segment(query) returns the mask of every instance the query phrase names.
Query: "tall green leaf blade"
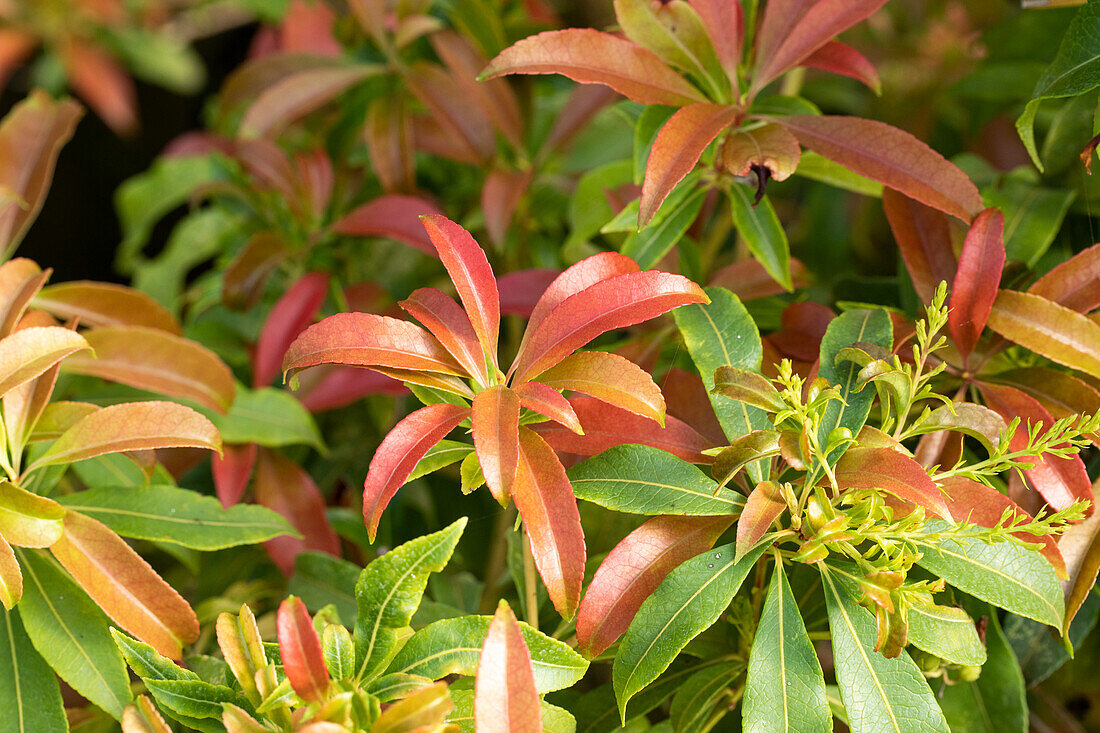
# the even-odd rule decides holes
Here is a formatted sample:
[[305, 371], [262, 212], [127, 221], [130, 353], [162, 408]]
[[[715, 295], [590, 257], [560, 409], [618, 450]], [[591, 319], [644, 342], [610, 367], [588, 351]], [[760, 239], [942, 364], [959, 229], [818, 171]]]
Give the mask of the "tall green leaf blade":
[[311, 612], [316, 612], [328, 604], [334, 605], [342, 623], [350, 626], [357, 615], [358, 607], [355, 595], [355, 587], [362, 569], [355, 564], [322, 552], [307, 551], [299, 554], [295, 561], [295, 571], [289, 582], [287, 593], [300, 597]]
[[4, 729], [24, 733], [54, 733], [68, 730], [62, 699], [56, 677], [46, 662], [34, 648], [24, 629], [18, 613], [0, 608], [0, 709]]
[[[390, 663], [387, 673], [416, 674], [436, 680], [451, 674], [473, 676], [476, 672], [482, 646], [491, 621], [490, 616], [464, 616], [434, 622], [414, 633], [407, 641]], [[531, 657], [536, 687], [540, 694], [569, 687], [582, 678], [588, 667], [588, 662], [567, 645], [549, 637], [521, 622], [520, 630]]]
[[949, 733], [947, 723], [922, 673], [905, 652], [893, 659], [887, 659], [873, 649], [876, 634], [875, 621], [871, 613], [857, 604], [849, 590], [841, 584], [841, 577], [824, 565], [820, 565], [829, 618], [836, 675], [851, 731], [855, 733]]
[[754, 208], [748, 187], [738, 184], [732, 184], [726, 189], [730, 199], [733, 222], [751, 252], [772, 278], [789, 291], [793, 289], [790, 271], [790, 256], [788, 239], [769, 200], [765, 195]]
[[684, 563], [670, 573], [641, 607], [621, 641], [618, 655], [613, 664], [613, 681], [621, 717], [625, 722], [625, 712], [630, 698], [659, 676], [671, 663], [688, 642], [715, 622], [736, 594], [748, 572], [767, 548], [768, 542], [763, 542], [734, 562], [735, 547], [732, 543], [709, 550]]
[[620, 512], [650, 515], [668, 514], [710, 516], [738, 514], [744, 504], [744, 497], [728, 489], [718, 489], [718, 484], [692, 464], [657, 448], [638, 445], [619, 445], [576, 465], [567, 471], [577, 498]]
[[24, 595], [18, 607], [27, 634], [38, 651], [60, 677], [82, 695], [115, 717], [120, 718], [131, 697], [126, 665], [109, 632], [110, 620], [65, 571], [51, 558], [37, 551], [21, 551], [19, 555], [24, 577]]
[[358, 612], [354, 633], [356, 652], [357, 680], [369, 680], [381, 672], [396, 648], [399, 631], [408, 626], [421, 600], [430, 572], [441, 572], [449, 560], [466, 525], [466, 519], [462, 518], [438, 532], [418, 538], [395, 548], [369, 564], [362, 572], [356, 585]]
[[258, 543], [283, 535], [297, 536], [297, 531], [278, 513], [259, 505], [238, 504], [227, 509], [215, 498], [172, 486], [156, 485], [145, 487], [103, 487], [84, 490], [61, 498], [60, 502], [98, 520], [120, 535], [138, 539], [166, 542], [204, 551], [212, 551], [240, 545]]
[[200, 677], [194, 671], [181, 667], [159, 653], [149, 645], [115, 629], [111, 629], [111, 633], [117, 646], [126, 662], [137, 676], [147, 683], [147, 687], [153, 695], [162, 705], [168, 715], [186, 726], [207, 733], [220, 733], [216, 725], [206, 720], [189, 716], [176, 711], [172, 707], [175, 699], [171, 690], [166, 691], [166, 699], [161, 701], [157, 696], [162, 690], [154, 685], [149, 687], [148, 682], [199, 681]]
[[700, 212], [706, 195], [706, 189], [697, 187], [673, 205], [666, 204], [660, 214], [642, 231], [633, 233], [628, 237], [621, 248], [621, 252], [635, 260], [641, 269], [652, 269], [685, 234]]
[[[911, 541], [922, 556], [918, 564], [965, 592], [1002, 608], [1060, 629], [1065, 609], [1062, 589], [1053, 568], [1039, 552], [1008, 541], [990, 544], [977, 539], [922, 539]], [[925, 526], [927, 532], [943, 531], [949, 524], [935, 519]]]
[[831, 718], [822, 671], [782, 565], [777, 562], [755, 636], [750, 656], [743, 708], [743, 730], [747, 733], [770, 733], [774, 731], [796, 731], [800, 733], [828, 732], [832, 730]]
[[[693, 304], [676, 309], [673, 314], [685, 344], [702, 378], [712, 405], [725, 434], [731, 440], [758, 429], [768, 429], [772, 426], [763, 410], [712, 392], [715, 372], [719, 367], [728, 366], [759, 373], [762, 359], [762, 345], [757, 326], [737, 296], [728, 290], [718, 287], [708, 287], [705, 292], [712, 299], [710, 304]], [[748, 469], [753, 480], [758, 482], [767, 478], [762, 463], [753, 463]]]
[[234, 401], [227, 414], [223, 415], [210, 410], [201, 410], [216, 426], [226, 444], [241, 444], [254, 443], [267, 447], [280, 447], [290, 445], [309, 445], [321, 451], [325, 451], [325, 445], [313, 417], [297, 398], [284, 390], [269, 388], [250, 390], [238, 384]]
[[703, 726], [709, 721], [722, 692], [728, 689], [744, 670], [744, 661], [734, 660], [711, 665], [696, 672], [687, 679], [674, 695], [670, 709], [670, 717], [674, 731], [689, 731], [704, 730]]

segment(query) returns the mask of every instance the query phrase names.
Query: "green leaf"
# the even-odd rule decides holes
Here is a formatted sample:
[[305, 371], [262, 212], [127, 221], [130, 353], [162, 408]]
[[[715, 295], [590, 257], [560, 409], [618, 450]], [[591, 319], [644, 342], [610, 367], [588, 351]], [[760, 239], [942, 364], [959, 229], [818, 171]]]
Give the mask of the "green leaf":
[[794, 174], [819, 182], [823, 183], [845, 190], [864, 195], [878, 198], [882, 196], [883, 185], [876, 181], [865, 178], [818, 154], [808, 150], [803, 150], [799, 164]]
[[923, 675], [905, 651], [893, 659], [887, 659], [873, 650], [876, 628], [875, 620], [870, 612], [859, 606], [847, 587], [842, 585], [840, 577], [823, 564], [819, 564], [827, 603], [836, 676], [852, 733], [881, 733], [888, 730], [897, 733], [948, 733], [948, 726]]
[[643, 270], [655, 267], [677, 242], [681, 240], [700, 212], [707, 192], [705, 188], [695, 187], [681, 198], [670, 203], [666, 200], [659, 213], [642, 231], [631, 233], [625, 241], [621, 249], [621, 253], [634, 259]]
[[646, 166], [650, 151], [657, 135], [660, 130], [676, 110], [676, 108], [660, 105], [648, 105], [642, 112], [634, 126], [633, 169], [634, 181], [639, 184], [643, 181]]
[[768, 546], [769, 542], [762, 542], [738, 561], [734, 561], [735, 548], [732, 543], [709, 550], [687, 561], [671, 572], [643, 604], [620, 642], [619, 652], [613, 664], [613, 681], [621, 719], [625, 722], [626, 708], [630, 698], [655, 679], [665, 670], [689, 641], [714, 623], [736, 594], [747, 574]]
[[50, 667], [34, 648], [24, 629], [18, 613], [14, 610], [10, 612], [0, 606], [0, 708], [3, 712], [3, 729], [23, 733], [55, 733], [69, 730], [57, 679]]
[[253, 443], [272, 448], [298, 444], [311, 446], [322, 452], [326, 450], [321, 436], [312, 415], [296, 398], [286, 391], [269, 387], [255, 390], [247, 389], [238, 383], [234, 401], [227, 415], [222, 415], [210, 410], [200, 410], [216, 425], [225, 444], [242, 444]]
[[718, 484], [692, 464], [654, 447], [635, 445], [619, 445], [576, 465], [567, 471], [577, 498], [620, 512], [650, 515], [668, 514], [709, 516], [739, 514], [745, 498], [729, 489], [718, 489]]
[[[474, 704], [474, 691], [465, 689], [450, 689], [450, 695], [455, 707], [448, 717], [447, 722], [458, 727], [459, 733], [475, 733]], [[544, 701], [540, 701], [543, 733], [574, 733], [577, 729], [577, 723], [572, 714], [568, 711]]]
[[296, 557], [295, 570], [289, 582], [287, 593], [300, 597], [311, 612], [316, 612], [325, 606], [331, 604], [335, 606], [341, 622], [348, 625], [357, 617], [358, 607], [355, 595], [355, 586], [362, 569], [353, 563], [321, 552], [305, 551]]
[[160, 654], [151, 646], [113, 628], [110, 630], [114, 641], [128, 665], [143, 680], [196, 680], [200, 677], [195, 673], [178, 665], [166, 657]]
[[720, 695], [727, 690], [746, 668], [744, 662], [739, 660], [721, 662], [704, 668], [691, 675], [678, 690], [673, 697], [670, 712], [673, 729], [677, 731], [689, 731], [704, 730], [703, 726], [711, 719], [716, 703], [729, 705], [719, 700]]
[[589, 171], [580, 178], [570, 202], [569, 211], [570, 235], [563, 249], [572, 251], [600, 233], [601, 227], [616, 215], [603, 192], [612, 191], [632, 182], [632, 164], [630, 160], [622, 160], [609, 163]]
[[[1004, 632], [1019, 662], [1028, 685], [1033, 686], [1042, 682], [1069, 660], [1070, 656], [1062, 642], [1050, 633], [1050, 629], [1044, 625], [1023, 617], [1011, 614], [1005, 619]], [[1070, 625], [1068, 636], [1073, 648], [1079, 646], [1094, 628], [1100, 615], [1100, 595], [1090, 592]]]
[[221, 703], [230, 703], [246, 710], [252, 709], [247, 699], [241, 694], [225, 686], [212, 684], [199, 680], [150, 680], [145, 681], [146, 686], [160, 705], [169, 713], [196, 719], [212, 718], [221, 721], [223, 708]]
[[431, 448], [425, 456], [419, 461], [407, 480], [409, 482], [447, 466], [462, 460], [475, 450], [473, 445], [456, 441], [444, 439]]
[[466, 525], [466, 519], [462, 518], [440, 531], [413, 540], [393, 549], [370, 563], [362, 572], [355, 587], [358, 611], [354, 632], [356, 652], [357, 680], [370, 680], [382, 671], [396, 649], [400, 631], [408, 626], [422, 598], [430, 572], [441, 572], [449, 560]]
[[18, 551], [24, 576], [24, 595], [18, 607], [27, 635], [39, 653], [61, 678], [82, 695], [118, 719], [132, 698], [125, 663], [109, 632], [110, 620], [65, 571], [50, 557], [38, 551]]
[[1053, 242], [1076, 195], [1075, 191], [1038, 187], [1028, 182], [1008, 178], [995, 187], [989, 187], [983, 191], [983, 201], [986, 206], [1000, 208], [1005, 217], [1004, 242], [1007, 260], [1022, 260], [1030, 267], [1034, 267]]
[[753, 255], [773, 279], [789, 291], [793, 289], [790, 271], [790, 255], [788, 239], [767, 196], [763, 197], [754, 209], [749, 187], [739, 184], [732, 184], [726, 188], [730, 200], [733, 222], [744, 241]]
[[432, 684], [433, 680], [419, 675], [399, 674], [390, 674], [376, 679], [365, 688], [367, 693], [375, 696], [384, 703], [403, 698], [418, 689]]
[[822, 671], [781, 563], [777, 561], [751, 650], [743, 706], [743, 730], [747, 733], [771, 733], [775, 731], [796, 731], [800, 733], [828, 732], [832, 730], [831, 718]]
[[962, 609], [937, 605], [913, 606], [908, 612], [908, 642], [918, 648], [955, 664], [978, 666], [985, 663], [987, 651], [978, 635], [973, 619]]
[[[414, 633], [393, 659], [386, 672], [421, 675], [436, 680], [451, 674], [475, 676], [482, 646], [492, 620], [491, 616], [464, 616], [434, 622]], [[536, 688], [540, 694], [569, 687], [581, 679], [588, 667], [588, 662], [566, 644], [543, 634], [520, 621], [520, 630], [531, 656]]]
[[980, 677], [975, 681], [960, 681], [945, 687], [940, 698], [940, 705], [950, 725], [952, 733], [1026, 733], [1028, 729], [1028, 713], [1023, 674], [997, 619], [996, 612], [990, 608], [985, 640], [989, 660], [982, 668]]
[[85, 490], [60, 498], [60, 502], [98, 520], [122, 536], [171, 543], [198, 550], [209, 551], [246, 544], [258, 543], [280, 536], [298, 536], [297, 531], [278, 513], [259, 505], [239, 504], [225, 509], [217, 499], [192, 491], [171, 486], [156, 485], [144, 488], [122, 487], [105, 487]]
[[[701, 376], [720, 424], [727, 438], [732, 440], [754, 430], [772, 428], [771, 422], [763, 410], [725, 396], [712, 393], [715, 372], [719, 367], [728, 366], [759, 373], [762, 359], [762, 344], [756, 324], [736, 295], [724, 288], [711, 287], [705, 289], [712, 302], [708, 304], [691, 304], [674, 310], [673, 315], [689, 353]], [[750, 476], [757, 482], [767, 479], [764, 462], [749, 465]]]
[[[1002, 608], [1060, 629], [1064, 613], [1063, 593], [1053, 568], [1039, 552], [1008, 541], [991, 544], [977, 539], [931, 539], [922, 537], [911, 542], [922, 555], [918, 564], [965, 592]], [[943, 531], [950, 526], [946, 522], [934, 520], [925, 525], [926, 532]]]

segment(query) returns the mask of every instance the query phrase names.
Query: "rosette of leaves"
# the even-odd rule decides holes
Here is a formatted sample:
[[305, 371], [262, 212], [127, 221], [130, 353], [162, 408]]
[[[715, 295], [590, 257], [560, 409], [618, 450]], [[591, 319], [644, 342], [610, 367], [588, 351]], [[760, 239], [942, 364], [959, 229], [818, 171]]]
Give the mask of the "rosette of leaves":
[[[465, 518], [439, 531], [407, 542], [371, 562], [361, 573], [355, 588], [358, 612], [353, 632], [341, 625], [330, 605], [311, 619], [302, 600], [292, 596], [280, 605], [277, 616], [277, 644], [264, 642], [252, 612], [246, 604], [238, 615], [223, 613], [217, 621], [217, 637], [225, 662], [203, 666], [203, 675], [176, 665], [149, 646], [117, 631], [114, 639], [152, 698], [142, 695], [126, 712], [136, 731], [168, 731], [165, 716], [197, 731], [224, 730], [234, 733], [297, 731], [304, 733], [359, 733], [446, 732], [477, 731], [540, 731], [547, 720], [558, 730], [572, 718], [563, 710], [540, 699], [545, 693], [572, 685], [584, 675], [588, 663], [569, 647], [517, 621], [503, 601], [495, 616], [462, 616], [444, 619], [416, 629], [409, 628], [431, 573], [444, 570], [465, 528]], [[475, 677], [472, 688], [462, 678]], [[449, 685], [439, 680], [457, 676]]]
[[[952, 402], [930, 388], [948, 316], [942, 286], [917, 329], [912, 361], [896, 361], [889, 379], [864, 370], [862, 354], [893, 348], [892, 320], [881, 310], [848, 310], [830, 324], [821, 345], [817, 378], [808, 383], [783, 361], [774, 380], [759, 374], [759, 343], [754, 324], [732, 294], [711, 288], [711, 303], [679, 310], [677, 322], [699, 371], [714, 374], [713, 404], [728, 431], [741, 422], [740, 436], [716, 453], [710, 476], [675, 456], [644, 446], [619, 446], [569, 470], [578, 498], [618, 511], [652, 516], [604, 558], [577, 613], [578, 647], [592, 659], [604, 653], [612, 661], [612, 683], [589, 694], [604, 701], [573, 708], [582, 724], [607, 719], [606, 705], [616, 700], [622, 721], [632, 720], [668, 699], [673, 730], [711, 729], [740, 701], [744, 730], [832, 730], [834, 714], [854, 731], [947, 731], [949, 723], [963, 725], [968, 699], [982, 699], [1006, 725], [1023, 726], [1027, 718], [1022, 676], [1001, 632], [994, 606], [1062, 631], [1067, 608], [1061, 584], [1066, 570], [1054, 536], [1085, 515], [1086, 502], [1074, 502], [1060, 512], [1033, 516], [1002, 492], [1004, 474], [1070, 458], [1100, 425], [1100, 418], [1075, 416], [1027, 428], [1023, 444], [1011, 440], [1020, 421], [1013, 420], [994, 440], [983, 440], [985, 456], [966, 453], [957, 464], [923, 467], [908, 447], [922, 431], [922, 404], [945, 405], [964, 419], [939, 429], [975, 434], [964, 418], [978, 406]], [[830, 640], [837, 687], [827, 689], [813, 639]], [[989, 658], [991, 678], [984, 682], [977, 669]], [[929, 680], [948, 693], [941, 708]], [[726, 529], [735, 523], [734, 536], [712, 548]], [[758, 593], [741, 590], [750, 574]]]
[[[604, 332], [648, 320], [679, 306], [707, 300], [700, 288], [681, 276], [638, 269], [634, 262], [616, 252], [593, 256], [566, 270], [547, 288], [536, 305], [508, 375], [501, 371], [497, 357], [500, 308], [496, 278], [482, 249], [466, 230], [442, 216], [425, 216], [423, 222], [455, 286], [463, 306], [435, 288], [418, 289], [400, 305], [426, 327], [366, 313], [340, 313], [306, 329], [289, 348], [283, 366], [288, 375], [319, 364], [340, 363], [370, 368], [406, 382], [427, 405], [404, 418], [392, 429], [374, 454], [364, 486], [364, 515], [372, 541], [386, 505], [433, 446], [461, 424], [470, 424], [474, 450], [466, 449], [467, 476], [478, 471], [496, 499], [505, 507], [512, 499], [523, 518], [536, 565], [560, 614], [572, 617], [581, 593], [585, 553], [583, 534], [569, 479], [550, 445], [528, 425], [550, 419], [577, 433], [583, 433], [582, 421], [560, 389], [576, 390], [660, 424], [664, 417], [664, 400], [648, 374], [626, 359], [602, 352], [573, 352]], [[473, 489], [482, 483], [476, 479], [465, 488]]]

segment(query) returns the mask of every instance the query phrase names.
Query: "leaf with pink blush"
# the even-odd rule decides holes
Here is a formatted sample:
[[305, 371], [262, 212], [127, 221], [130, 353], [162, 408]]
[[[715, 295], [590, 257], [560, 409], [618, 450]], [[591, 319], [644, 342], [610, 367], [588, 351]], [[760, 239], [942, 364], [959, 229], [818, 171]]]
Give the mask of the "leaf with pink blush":
[[821, 47], [803, 61], [803, 65], [853, 78], [863, 83], [878, 95], [882, 93], [881, 81], [875, 68], [865, 56], [852, 47], [838, 41], [830, 41]]
[[570, 390], [582, 393], [655, 421], [659, 424], [663, 423], [665, 415], [665, 400], [651, 376], [634, 363], [618, 355], [605, 352], [587, 351], [572, 354], [538, 376], [538, 382], [549, 386], [556, 390]]
[[245, 111], [239, 126], [239, 135], [243, 138], [275, 138], [290, 124], [327, 104], [349, 88], [384, 71], [380, 64], [352, 64], [342, 60], [333, 60], [327, 65], [319, 65], [315, 68], [303, 68], [286, 75], [260, 91]]
[[329, 675], [322, 652], [320, 639], [303, 602], [295, 596], [290, 596], [279, 605], [276, 622], [278, 642], [283, 671], [296, 694], [308, 703], [322, 703], [330, 685]]
[[344, 235], [364, 237], [384, 237], [407, 244], [433, 257], [438, 256], [420, 221], [421, 216], [432, 214], [442, 215], [442, 211], [434, 204], [426, 200], [409, 195], [391, 194], [378, 197], [357, 207], [346, 214], [331, 227], [333, 231]]
[[475, 682], [474, 711], [475, 726], [478, 733], [511, 733], [515, 731], [541, 733], [543, 726], [539, 695], [536, 688], [531, 658], [516, 618], [506, 601], [501, 600], [491, 623], [480, 654]]
[[531, 313], [523, 339], [525, 343], [546, 316], [566, 299], [601, 281], [620, 275], [637, 272], [639, 268], [636, 262], [627, 256], [614, 252], [603, 252], [586, 258], [571, 266], [554, 278], [541, 294]]
[[502, 506], [507, 505], [515, 479], [519, 456], [518, 434], [520, 413], [520, 399], [514, 391], [502, 385], [497, 385], [478, 393], [474, 398], [472, 406], [473, 439], [478, 460], [487, 485], [495, 498]]
[[496, 279], [500, 297], [500, 310], [503, 315], [518, 315], [525, 318], [529, 318], [542, 295], [553, 281], [561, 274], [559, 270], [539, 268], [511, 272]]
[[294, 394], [311, 413], [317, 413], [349, 405], [368, 395], [377, 394], [399, 395], [407, 394], [408, 390], [400, 381], [372, 370], [340, 365], [322, 365], [302, 374], [300, 378], [300, 390]]
[[965, 360], [970, 354], [984, 329], [996, 297], [1006, 256], [1003, 239], [1004, 227], [1004, 215], [996, 209], [986, 209], [975, 220], [965, 239], [958, 264], [958, 270], [953, 281], [949, 304], [948, 327], [957, 347]]
[[884, 491], [901, 499], [923, 507], [935, 516], [951, 521], [952, 517], [950, 510], [939, 489], [920, 464], [911, 458], [891, 448], [869, 448], [854, 446], [848, 449], [835, 467], [836, 480], [842, 490], [867, 489]]
[[952, 242], [950, 221], [945, 214], [890, 188], [885, 188], [882, 195], [883, 207], [905, 265], [919, 297], [925, 302], [930, 302], [940, 282], [953, 282], [958, 266]]
[[1100, 244], [1095, 244], [1054, 267], [1034, 283], [1027, 292], [1040, 296], [1075, 311], [1086, 313], [1100, 307]]
[[578, 417], [569, 401], [557, 390], [538, 382], [524, 382], [517, 385], [514, 390], [519, 397], [521, 406], [539, 413], [545, 416], [578, 434], [584, 434]]
[[[742, 302], [787, 292], [783, 285], [776, 281], [755, 258], [737, 261], [714, 272], [708, 285], [723, 287], [732, 291]], [[796, 289], [806, 287], [809, 283], [807, 270], [800, 260], [793, 257], [790, 261], [790, 273], [792, 280], [792, 287]]]
[[450, 297], [435, 288], [419, 288], [398, 305], [419, 321], [466, 370], [483, 385], [488, 385], [490, 381], [486, 370], [485, 355], [481, 344], [465, 311]]
[[222, 456], [214, 456], [210, 465], [216, 494], [223, 506], [227, 508], [239, 504], [251, 478], [257, 457], [258, 446], [253, 443], [243, 445], [223, 445]]
[[463, 98], [475, 104], [515, 149], [523, 148], [523, 123], [518, 101], [511, 87], [506, 80], [498, 79], [478, 82], [477, 77], [488, 61], [472, 42], [455, 31], [445, 30], [432, 34], [429, 39], [440, 60], [450, 69]]
[[323, 304], [329, 283], [328, 273], [313, 272], [305, 275], [294, 283], [279, 299], [271, 309], [261, 331], [253, 356], [253, 386], [257, 388], [268, 385], [279, 374], [284, 354], [298, 334], [310, 324]]
[[504, 244], [516, 210], [526, 192], [533, 178], [533, 171], [516, 171], [498, 168], [490, 172], [486, 177], [481, 194], [481, 206], [485, 220], [485, 227], [491, 242], [498, 247]]
[[745, 28], [744, 8], [738, 0], [692, 0], [691, 5], [700, 18], [722, 66], [734, 87], [732, 95], [737, 96], [738, 66], [741, 62]]

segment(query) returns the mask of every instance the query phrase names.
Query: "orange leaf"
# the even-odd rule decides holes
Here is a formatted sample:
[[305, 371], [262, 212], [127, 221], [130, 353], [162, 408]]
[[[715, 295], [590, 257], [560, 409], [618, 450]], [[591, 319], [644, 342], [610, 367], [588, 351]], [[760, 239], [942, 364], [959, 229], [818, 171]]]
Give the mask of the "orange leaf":
[[[918, 139], [908, 133], [879, 121], [843, 116], [795, 115], [774, 119], [791, 130], [803, 145], [861, 175], [881, 183], [923, 203], [969, 222], [972, 217], [984, 209], [978, 189], [962, 171]], [[822, 0], [825, 4], [834, 0]]]
[[495, 57], [483, 73], [481, 78], [490, 78], [506, 74], [561, 74], [580, 83], [606, 85], [637, 103], [677, 106], [707, 101], [699, 91], [651, 52], [624, 39], [594, 29], [573, 29], [544, 32], [519, 41]]
[[442, 211], [435, 205], [423, 199], [411, 196], [393, 194], [376, 198], [352, 210], [333, 225], [333, 231], [350, 236], [373, 236], [389, 238], [409, 245], [433, 257], [439, 256], [425, 232], [419, 217], [428, 214], [442, 215]]
[[52, 500], [27, 491], [5, 480], [0, 482], [0, 536], [9, 543], [17, 546], [39, 548], [48, 547], [59, 539], [63, 532], [63, 522], [66, 512], [64, 508]]
[[121, 724], [123, 733], [172, 733], [171, 729], [148, 697], [144, 695], [140, 695], [124, 709]]
[[598, 656], [625, 632], [640, 607], [671, 571], [685, 561], [709, 549], [733, 521], [733, 517], [660, 516], [650, 519], [626, 536], [604, 559], [590, 583], [578, 610], [576, 625], [578, 647], [589, 659]]
[[129, 135], [136, 132], [138, 123], [136, 93], [133, 81], [117, 61], [99, 48], [79, 41], [71, 34], [66, 34], [59, 54], [64, 65], [70, 86], [97, 114], [115, 133]]
[[329, 274], [322, 272], [310, 272], [298, 279], [279, 299], [272, 308], [264, 324], [253, 355], [253, 386], [257, 388], [268, 385], [279, 373], [283, 358], [290, 345], [302, 330], [311, 324], [324, 301], [329, 282]]
[[254, 492], [256, 502], [280, 514], [298, 530], [302, 537], [277, 537], [266, 542], [265, 546], [274, 561], [287, 576], [293, 574], [296, 555], [308, 549], [339, 556], [340, 549], [339, 540], [328, 520], [325, 512], [326, 506], [323, 494], [306, 471], [289, 459], [271, 450], [259, 449], [255, 469]]
[[466, 312], [450, 297], [435, 288], [419, 288], [398, 305], [423, 324], [428, 330], [468, 373], [484, 385], [488, 385], [490, 381], [486, 368], [484, 351]]
[[478, 733], [510, 733], [517, 731], [540, 733], [543, 729], [539, 696], [535, 684], [531, 658], [516, 618], [506, 601], [501, 600], [490, 626], [480, 654], [475, 684], [474, 712], [475, 726]]
[[[42, 271], [36, 263], [26, 258], [15, 258], [0, 266], [0, 337], [10, 334], [19, 322], [31, 300], [50, 276], [51, 270]], [[4, 214], [0, 213], [0, 221]]]
[[546, 287], [532, 310], [523, 339], [524, 344], [545, 317], [566, 299], [601, 281], [620, 275], [640, 271], [637, 263], [627, 256], [614, 252], [603, 252], [586, 258], [574, 264], [561, 273]]
[[1006, 256], [1003, 240], [1004, 215], [996, 209], [986, 209], [975, 220], [964, 242], [951, 292], [948, 325], [956, 345], [965, 360], [969, 355], [984, 329], [995, 299]]
[[648, 157], [639, 208], [639, 229], [647, 225], [671, 190], [694, 168], [702, 153], [713, 140], [737, 118], [741, 111], [739, 107], [702, 103], [685, 106], [675, 112], [657, 134]]
[[103, 408], [82, 418], [57, 439], [52, 446], [29, 467], [28, 471], [45, 466], [70, 463], [104, 454], [156, 448], [181, 447], [205, 448], [220, 451], [221, 441], [218, 431], [208, 419], [191, 409], [176, 403], [160, 401], [149, 401], [117, 404]]
[[42, 289], [34, 299], [34, 306], [49, 312], [61, 320], [77, 320], [84, 326], [145, 326], [162, 330], [177, 335], [182, 332], [174, 316], [154, 299], [142, 292], [116, 284], [88, 281], [74, 281], [49, 286]]
[[36, 327], [16, 331], [0, 340], [0, 395], [42, 374], [55, 364], [78, 351], [90, 348], [84, 337], [69, 329], [55, 326]]
[[329, 686], [329, 674], [322, 654], [321, 643], [305, 606], [299, 598], [290, 596], [281, 603], [277, 616], [277, 629], [279, 649], [284, 671], [294, 691], [306, 702], [318, 703], [323, 701]]
[[335, 63], [330, 65], [297, 70], [282, 77], [261, 91], [246, 111], [239, 126], [240, 136], [245, 138], [276, 137], [287, 125], [324, 105], [355, 84], [379, 73], [382, 69], [378, 66], [362, 64]]
[[377, 449], [371, 461], [364, 484], [364, 515], [371, 540], [375, 537], [380, 516], [388, 503], [427, 451], [470, 415], [470, 408], [444, 403], [439, 403], [422, 408], [407, 416], [391, 429]]
[[472, 412], [473, 438], [477, 457], [487, 484], [493, 495], [501, 505], [507, 505], [515, 478], [519, 457], [518, 433], [520, 413], [520, 400], [514, 391], [502, 385], [498, 385], [478, 393], [473, 400]]
[[519, 430], [519, 465], [513, 489], [513, 499], [526, 528], [535, 562], [552, 602], [563, 618], [570, 619], [574, 614], [580, 597], [586, 553], [583, 530], [571, 485], [561, 464], [551, 448], [540, 436], [522, 426]]
[[841, 490], [862, 489], [875, 489], [884, 491], [906, 501], [922, 506], [937, 516], [950, 521], [952, 517], [950, 510], [938, 487], [927, 474], [922, 466], [911, 458], [891, 448], [874, 448], [850, 447], [835, 467], [836, 478]]
[[606, 352], [586, 351], [572, 354], [539, 376], [537, 381], [558, 390], [571, 390], [585, 394], [652, 420], [663, 425], [665, 414], [665, 400], [651, 376], [634, 363], [623, 357]]
[[1075, 311], [1086, 313], [1100, 306], [1100, 244], [1095, 244], [1054, 267], [1028, 289], [1029, 293], [1043, 297]]
[[363, 134], [369, 151], [371, 167], [386, 193], [414, 190], [415, 186], [415, 175], [412, 122], [404, 99], [383, 96], [373, 100], [368, 108]]
[[22, 595], [22, 577], [19, 565], [12, 548], [0, 530], [0, 602], [9, 612], [18, 603]]
[[100, 607], [123, 628], [164, 655], [174, 659], [180, 659], [183, 646], [197, 640], [199, 633], [199, 624], [194, 612], [184, 599], [170, 586], [132, 549], [116, 534], [94, 519], [71, 511], [64, 518], [65, 533], [50, 549], [53, 554]]
[[535, 411], [555, 421], [578, 434], [584, 434], [578, 417], [569, 401], [558, 391], [544, 384], [536, 382], [524, 382], [517, 385], [514, 390], [519, 397], [521, 406]]
[[804, 65], [810, 67], [850, 77], [863, 83], [877, 94], [881, 95], [881, 82], [875, 68], [868, 59], [855, 49], [838, 41], [830, 41], [821, 47], [803, 61]]
[[235, 387], [231, 370], [214, 352], [195, 342], [159, 329], [140, 326], [124, 326], [94, 329], [83, 334], [96, 357], [79, 355], [69, 359], [63, 365], [64, 371], [90, 375], [171, 396], [189, 399], [211, 409], [224, 413], [234, 399]]
[[777, 485], [771, 481], [762, 481], [750, 492], [737, 523], [736, 542], [736, 556], [738, 560], [755, 545], [787, 507]]
[[21, 451], [28, 439], [32, 427], [37, 433], [37, 423], [49, 405], [60, 369], [60, 364], [56, 364], [43, 374], [3, 394], [3, 423], [7, 436], [7, 442], [11, 452]]
[[1001, 335], [1060, 364], [1080, 370], [1100, 380], [1100, 324], [1084, 315], [1037, 295], [1002, 289], [998, 293], [988, 320], [988, 326]]
[[902, 257], [918, 295], [923, 302], [930, 302], [940, 281], [952, 283], [957, 271], [957, 263], [952, 243], [949, 219], [942, 213], [890, 188], [884, 188], [882, 197], [884, 210], [898, 245]]

